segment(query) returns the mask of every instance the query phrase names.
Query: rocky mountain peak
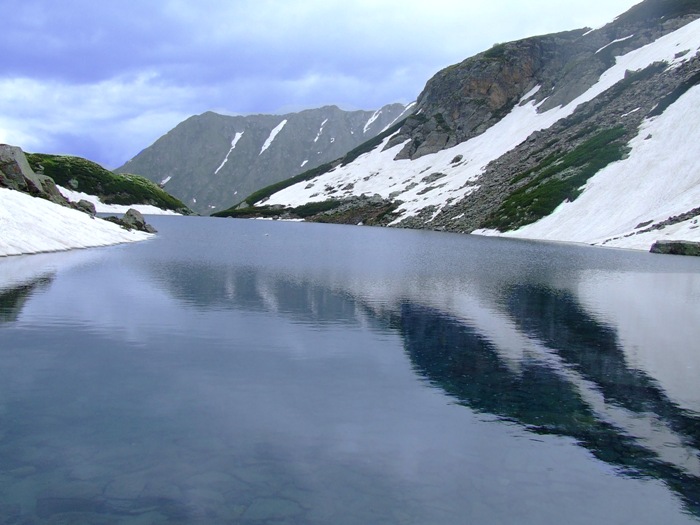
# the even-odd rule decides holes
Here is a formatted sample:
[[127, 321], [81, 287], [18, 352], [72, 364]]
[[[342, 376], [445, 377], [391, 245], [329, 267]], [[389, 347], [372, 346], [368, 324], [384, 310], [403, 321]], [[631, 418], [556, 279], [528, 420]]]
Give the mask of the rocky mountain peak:
[[181, 199], [197, 212], [205, 214], [221, 209], [263, 187], [332, 161], [377, 135], [408, 112], [404, 104], [389, 104], [377, 110], [369, 111], [345, 111], [334, 105], [281, 115], [263, 115], [231, 116], [208, 112], [188, 118], [117, 170], [122, 173], [136, 173], [162, 185], [168, 192]]
[[418, 98], [414, 114], [406, 122], [401, 131], [387, 144], [386, 149], [407, 142], [395, 159], [416, 159], [457, 145], [482, 133], [500, 120], [536, 86], [540, 88], [532, 97], [540, 104], [539, 110], [544, 111], [566, 105], [586, 91], [599, 79], [601, 74], [615, 63], [615, 57], [647, 44], [681, 27], [700, 15], [700, 1], [649, 0], [639, 4], [604, 27], [594, 30], [587, 28], [496, 44], [487, 50], [439, 72], [429, 81]]

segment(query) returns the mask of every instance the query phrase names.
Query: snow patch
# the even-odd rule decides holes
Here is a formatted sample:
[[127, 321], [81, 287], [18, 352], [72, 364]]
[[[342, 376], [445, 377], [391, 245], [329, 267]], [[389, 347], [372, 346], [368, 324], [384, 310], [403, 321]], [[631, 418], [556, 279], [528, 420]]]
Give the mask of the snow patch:
[[222, 162], [220, 166], [215, 170], [214, 175], [218, 174], [218, 173], [224, 166], [227, 162], [232, 151], [235, 149], [236, 145], [242, 136], [243, 136], [244, 132], [237, 132], [231, 142], [231, 147]]
[[287, 119], [285, 119], [273, 129], [263, 145], [259, 154], [260, 156], [270, 146], [278, 134], [283, 128], [287, 124]]
[[328, 121], [328, 119], [325, 119], [321, 124], [321, 125], [316, 137], [313, 142], [315, 143], [318, 141], [321, 136], [323, 132], [323, 129], [325, 125]]
[[367, 133], [368, 130], [372, 123], [378, 118], [382, 111], [378, 110], [374, 112], [374, 113], [370, 118], [365, 125], [363, 129], [363, 133]]
[[[537, 222], [504, 235], [510, 236], [554, 240], [564, 240], [609, 246], [648, 250], [653, 242], [662, 239], [679, 239], [700, 241], [700, 228], [697, 217], [650, 232], [640, 233], [639, 225], [647, 222], [658, 223], [696, 208], [700, 205], [700, 172], [697, 168], [697, 146], [700, 142], [700, 126], [679, 126], [677, 122], [697, 122], [700, 117], [700, 86], [695, 86], [657, 117], [645, 121], [640, 128], [638, 135], [630, 141], [631, 152], [627, 158], [609, 165], [591, 178], [585, 186], [583, 192], [575, 201], [563, 203], [550, 215]], [[669, 175], [673, 176], [673, 183], [669, 184]]]
[[633, 34], [619, 39], [613, 40], [613, 41], [598, 49], [598, 50], [594, 53], [597, 54], [613, 44], [627, 40], [632, 38], [636, 35]]

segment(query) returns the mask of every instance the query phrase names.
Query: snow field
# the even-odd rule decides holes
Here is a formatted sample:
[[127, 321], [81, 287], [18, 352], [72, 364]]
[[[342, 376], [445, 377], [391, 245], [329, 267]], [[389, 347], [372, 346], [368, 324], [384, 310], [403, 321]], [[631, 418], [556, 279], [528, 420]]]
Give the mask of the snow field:
[[135, 231], [128, 231], [115, 224], [99, 219], [94, 219], [82, 212], [64, 207], [20, 192], [0, 187], [0, 256], [26, 254], [102, 246], [144, 240], [150, 238], [151, 234]]

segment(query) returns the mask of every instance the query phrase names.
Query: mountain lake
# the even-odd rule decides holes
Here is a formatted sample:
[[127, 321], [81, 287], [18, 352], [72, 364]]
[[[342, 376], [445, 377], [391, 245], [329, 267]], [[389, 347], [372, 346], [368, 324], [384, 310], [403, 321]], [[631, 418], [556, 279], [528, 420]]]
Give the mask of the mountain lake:
[[592, 247], [407, 230], [268, 221], [149, 216], [159, 234], [149, 241], [112, 247], [0, 259], [0, 524], [476, 524], [700, 524], [700, 259]]

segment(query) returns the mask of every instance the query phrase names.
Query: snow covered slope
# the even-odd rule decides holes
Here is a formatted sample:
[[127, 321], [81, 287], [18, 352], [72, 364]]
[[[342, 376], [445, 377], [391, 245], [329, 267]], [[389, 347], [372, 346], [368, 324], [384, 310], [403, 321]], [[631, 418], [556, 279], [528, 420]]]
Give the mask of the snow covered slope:
[[[516, 237], [572, 241], [629, 248], [647, 249], [658, 239], [679, 239], [700, 241], [700, 227], [698, 215], [657, 230], [648, 230], [648, 226], [700, 207], [700, 125], [700, 86], [695, 86], [659, 116], [645, 120], [637, 136], [628, 144], [632, 149], [628, 158], [609, 165], [589, 180], [580, 196], [572, 202], [565, 202], [551, 214], [535, 223], [505, 234]], [[683, 126], [682, 121], [692, 125]]]
[[0, 188], [0, 256], [16, 255], [65, 250], [75, 248], [96, 247], [148, 239], [151, 235], [146, 233], [126, 230], [115, 224], [99, 219], [94, 219], [82, 212], [58, 205], [40, 198], [36, 198], [15, 190]]
[[[345, 165], [339, 165], [325, 173], [278, 191], [256, 205], [294, 207], [308, 203], [376, 194], [397, 206], [387, 225], [579, 242], [648, 250], [655, 240], [669, 238], [700, 241], [700, 125], [700, 19], [681, 18], [673, 28], [649, 43], [635, 41], [627, 28], [612, 25], [595, 38], [595, 31], [576, 38], [575, 46], [588, 46], [588, 55], [598, 60], [600, 54], [610, 53], [607, 66], [583, 92], [565, 103], [549, 108], [549, 93], [556, 94], [556, 87], [529, 86], [511, 110], [485, 131], [457, 145], [411, 159], [399, 154], [410, 140], [396, 143], [401, 131], [385, 139], [383, 144]], [[515, 189], [538, 183], [536, 167], [543, 173], [548, 156], [560, 164], [564, 155], [601, 130], [620, 128], [625, 154], [598, 171], [581, 186], [572, 202], [566, 201], [539, 220], [513, 231], [498, 231], [484, 227]], [[569, 178], [579, 165], [575, 165], [556, 177]], [[426, 105], [419, 97], [417, 118]], [[604, 45], [599, 44], [601, 35], [611, 35]], [[446, 117], [434, 118], [438, 128]]]

